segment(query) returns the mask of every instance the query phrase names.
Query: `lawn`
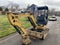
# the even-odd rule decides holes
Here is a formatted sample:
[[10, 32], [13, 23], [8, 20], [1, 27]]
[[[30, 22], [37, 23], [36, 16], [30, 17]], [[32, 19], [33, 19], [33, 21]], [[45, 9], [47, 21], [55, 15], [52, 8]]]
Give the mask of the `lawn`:
[[[16, 32], [15, 30], [10, 24], [8, 20], [6, 15], [0, 15], [0, 38], [4, 37], [8, 35]], [[26, 20], [28, 20], [29, 19], [22, 17], [20, 19], [25, 29], [26, 28], [27, 28], [31, 26], [30, 22]]]

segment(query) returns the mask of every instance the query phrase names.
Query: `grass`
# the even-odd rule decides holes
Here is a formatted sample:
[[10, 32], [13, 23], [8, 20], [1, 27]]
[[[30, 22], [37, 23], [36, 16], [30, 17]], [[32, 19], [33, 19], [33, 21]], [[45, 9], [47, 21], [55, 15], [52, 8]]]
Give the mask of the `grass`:
[[20, 20], [21, 20], [24, 27], [27, 28], [31, 26], [30, 22], [26, 20], [28, 20], [29, 19], [25, 17], [21, 17]]
[[[16, 32], [15, 30], [10, 24], [8, 20], [6, 15], [0, 15], [0, 38], [4, 37], [8, 35]], [[26, 28], [27, 28], [31, 26], [30, 22], [26, 21], [29, 19], [22, 17], [20, 19], [25, 29]]]

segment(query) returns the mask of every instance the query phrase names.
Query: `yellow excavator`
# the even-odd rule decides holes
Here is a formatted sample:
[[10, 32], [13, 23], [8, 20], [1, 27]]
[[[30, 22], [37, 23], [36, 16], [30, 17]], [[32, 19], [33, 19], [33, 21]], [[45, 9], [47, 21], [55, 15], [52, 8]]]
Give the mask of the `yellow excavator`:
[[[46, 28], [47, 23], [49, 21], [45, 22], [44, 24], [43, 21], [45, 21], [43, 20], [43, 21], [42, 20], [40, 20], [40, 16], [37, 16], [37, 18], [39, 17], [39, 19], [35, 19], [32, 13], [22, 13], [22, 14], [18, 14], [18, 13], [12, 13], [12, 12], [9, 12], [7, 13], [7, 16], [10, 23], [16, 30], [21, 35], [22, 38], [22, 43], [23, 45], [27, 45], [31, 43], [31, 39], [29, 38], [34, 37], [35, 38], [45, 39], [48, 33], [48, 29]], [[27, 17], [30, 22], [32, 25], [34, 27], [31, 29], [30, 30], [27, 30], [22, 26], [22, 22], [19, 19], [22, 15], [23, 17]], [[45, 7], [45, 8], [39, 7], [38, 9], [41, 9], [42, 10], [42, 9], [48, 9]], [[45, 20], [48, 18], [46, 16], [44, 16], [45, 18], [44, 18]], [[42, 21], [42, 23], [39, 22]], [[44, 11], [45, 12], [45, 11]], [[46, 19], [45, 18], [46, 18]]]

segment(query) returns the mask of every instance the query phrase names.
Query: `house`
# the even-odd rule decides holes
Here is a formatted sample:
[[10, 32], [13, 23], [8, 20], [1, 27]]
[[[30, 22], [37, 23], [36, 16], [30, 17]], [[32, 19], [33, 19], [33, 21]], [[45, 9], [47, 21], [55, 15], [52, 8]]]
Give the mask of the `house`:
[[34, 14], [35, 14], [35, 13], [37, 10], [37, 6], [34, 4], [33, 4], [27, 8], [27, 10]]

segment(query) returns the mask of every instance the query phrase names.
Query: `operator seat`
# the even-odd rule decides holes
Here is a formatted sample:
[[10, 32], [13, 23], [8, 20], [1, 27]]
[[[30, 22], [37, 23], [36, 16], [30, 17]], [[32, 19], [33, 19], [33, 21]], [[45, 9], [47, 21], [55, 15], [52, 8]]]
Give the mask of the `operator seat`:
[[41, 16], [37, 16], [37, 24], [40, 25], [46, 25], [47, 23], [47, 21], [45, 15], [39, 15]]

